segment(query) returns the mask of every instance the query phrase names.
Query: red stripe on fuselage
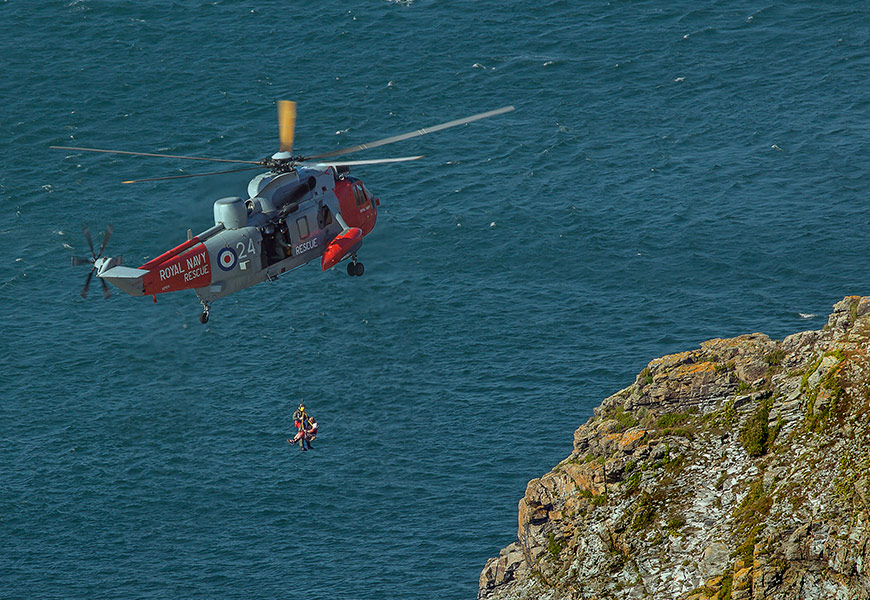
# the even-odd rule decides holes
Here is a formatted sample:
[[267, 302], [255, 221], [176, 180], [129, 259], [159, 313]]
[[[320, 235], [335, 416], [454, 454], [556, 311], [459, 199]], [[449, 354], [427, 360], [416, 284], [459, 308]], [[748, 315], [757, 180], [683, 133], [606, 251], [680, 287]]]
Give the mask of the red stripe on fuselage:
[[[158, 263], [151, 261], [142, 267], [149, 266], [147, 274], [143, 277], [144, 293], [149, 295], [194, 288], [210, 285], [212, 272], [209, 253], [203, 244], [195, 245], [199, 241], [195, 238], [162, 256], [169, 256], [168, 260]], [[187, 248], [179, 250], [187, 244]]]

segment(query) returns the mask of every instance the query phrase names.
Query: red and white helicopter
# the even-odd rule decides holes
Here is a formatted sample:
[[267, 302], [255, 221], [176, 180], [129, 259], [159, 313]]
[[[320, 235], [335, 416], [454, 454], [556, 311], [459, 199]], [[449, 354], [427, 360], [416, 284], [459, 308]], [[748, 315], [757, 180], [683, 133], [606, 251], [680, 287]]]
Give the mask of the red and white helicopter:
[[292, 156], [297, 105], [289, 101], [278, 101], [280, 147], [278, 153], [259, 161], [210, 158], [63, 146], [50, 146], [55, 149], [255, 165], [234, 170], [127, 181], [123, 183], [174, 179], [266, 168], [267, 172], [255, 176], [247, 186], [247, 197], [223, 197], [214, 203], [214, 226], [195, 236], [188, 229], [188, 240], [136, 268], [123, 266], [121, 258], [102, 257], [112, 231], [111, 225], [107, 227], [99, 252], [95, 252], [89, 230], [83, 230], [91, 251], [91, 257], [72, 257], [72, 265], [88, 264], [92, 266], [81, 295], [85, 297], [94, 274], [100, 279], [105, 297], [109, 296], [106, 280], [131, 296], [153, 296], [193, 288], [204, 308], [199, 321], [208, 322], [211, 302], [265, 280], [272, 280], [319, 257], [323, 272], [348, 259], [347, 271], [350, 276], [362, 276], [365, 267], [356, 257], [364, 238], [375, 226], [379, 201], [360, 180], [347, 174], [351, 166], [414, 161], [423, 156], [351, 161], [333, 161], [332, 158], [405, 140], [512, 111], [515, 107], [509, 106], [368, 143], [310, 156]]

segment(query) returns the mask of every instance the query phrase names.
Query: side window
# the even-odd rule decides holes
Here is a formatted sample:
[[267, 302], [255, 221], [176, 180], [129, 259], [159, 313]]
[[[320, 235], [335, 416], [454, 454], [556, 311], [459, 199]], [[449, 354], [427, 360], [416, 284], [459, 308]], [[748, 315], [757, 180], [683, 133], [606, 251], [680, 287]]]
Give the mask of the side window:
[[306, 239], [309, 235], [309, 228], [306, 215], [296, 220], [299, 233], [300, 239]]
[[318, 215], [318, 223], [320, 228], [323, 228], [333, 223], [333, 221], [331, 213], [329, 209], [326, 205], [322, 205], [320, 209]]

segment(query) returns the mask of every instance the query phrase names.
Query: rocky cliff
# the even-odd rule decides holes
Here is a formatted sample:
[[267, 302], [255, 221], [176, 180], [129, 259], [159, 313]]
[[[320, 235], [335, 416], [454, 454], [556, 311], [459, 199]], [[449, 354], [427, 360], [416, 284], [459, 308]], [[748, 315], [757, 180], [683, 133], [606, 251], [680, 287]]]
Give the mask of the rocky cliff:
[[652, 360], [631, 385], [603, 401], [592, 418], [575, 430], [573, 452], [550, 472], [530, 482], [519, 504], [518, 539], [486, 563], [480, 578], [479, 599], [734, 599], [870, 599], [870, 297], [848, 297], [836, 305], [824, 329], [794, 334], [778, 342], [761, 333], [704, 342], [698, 349]]

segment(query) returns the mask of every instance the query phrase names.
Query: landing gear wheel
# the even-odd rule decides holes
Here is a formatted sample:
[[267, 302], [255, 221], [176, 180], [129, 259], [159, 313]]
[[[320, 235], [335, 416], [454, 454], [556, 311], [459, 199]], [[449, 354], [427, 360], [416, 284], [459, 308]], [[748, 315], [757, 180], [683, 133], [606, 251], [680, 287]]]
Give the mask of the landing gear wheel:
[[347, 266], [347, 272], [348, 276], [354, 276], [356, 272], [356, 262], [349, 262]]
[[359, 262], [358, 262], [356, 263], [355, 264], [355, 270], [354, 275], [361, 277], [364, 273], [365, 269], [363, 263]]

